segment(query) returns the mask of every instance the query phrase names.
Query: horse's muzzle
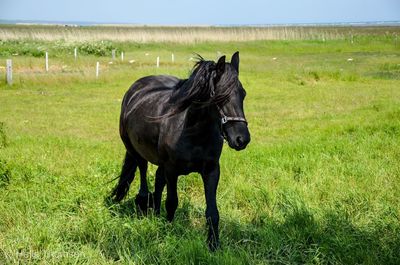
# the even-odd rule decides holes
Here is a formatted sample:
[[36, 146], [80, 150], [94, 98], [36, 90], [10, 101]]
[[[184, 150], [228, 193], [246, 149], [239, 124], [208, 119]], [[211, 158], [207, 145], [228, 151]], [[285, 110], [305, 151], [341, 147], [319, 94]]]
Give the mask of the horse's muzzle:
[[231, 148], [232, 148], [238, 151], [245, 149], [247, 145], [250, 141], [250, 135], [248, 134], [246, 135], [241, 135], [237, 136], [235, 140], [234, 140], [232, 144], [229, 144]]
[[227, 140], [229, 146], [234, 149], [238, 151], [245, 149], [248, 144], [250, 141], [250, 135], [248, 131], [249, 130], [247, 130], [242, 133], [240, 133], [232, 135], [228, 135]]

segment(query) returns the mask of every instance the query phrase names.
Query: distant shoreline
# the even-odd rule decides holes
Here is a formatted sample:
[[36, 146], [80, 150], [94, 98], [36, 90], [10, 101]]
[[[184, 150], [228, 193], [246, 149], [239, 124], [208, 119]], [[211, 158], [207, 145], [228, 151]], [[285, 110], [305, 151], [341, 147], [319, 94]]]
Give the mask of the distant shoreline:
[[29, 25], [54, 26], [77, 27], [105, 26], [132, 27], [305, 27], [309, 26], [311, 27], [342, 26], [400, 26], [400, 21], [381, 21], [359, 22], [340, 22], [318, 23], [286, 23], [264, 24], [212, 24], [208, 25], [204, 24], [154, 24], [132, 23], [106, 23], [98, 22], [76, 21], [49, 21], [27, 20], [0, 20], [0, 25]]

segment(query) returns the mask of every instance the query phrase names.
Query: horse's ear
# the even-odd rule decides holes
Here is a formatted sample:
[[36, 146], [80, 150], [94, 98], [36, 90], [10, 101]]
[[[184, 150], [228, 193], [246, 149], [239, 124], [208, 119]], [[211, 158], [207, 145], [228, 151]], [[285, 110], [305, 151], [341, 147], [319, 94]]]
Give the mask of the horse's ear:
[[221, 57], [220, 57], [217, 63], [216, 68], [216, 72], [218, 77], [222, 76], [223, 72], [224, 74], [225, 68], [225, 59], [226, 59], [225, 55]]
[[231, 60], [231, 64], [237, 72], [238, 74], [239, 72], [239, 51], [235, 52], [232, 56]]

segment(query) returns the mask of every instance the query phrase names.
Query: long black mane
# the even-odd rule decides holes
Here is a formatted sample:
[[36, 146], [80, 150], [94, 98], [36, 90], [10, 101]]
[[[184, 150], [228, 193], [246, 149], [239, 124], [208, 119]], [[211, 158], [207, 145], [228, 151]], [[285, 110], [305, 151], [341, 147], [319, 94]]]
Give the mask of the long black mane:
[[[188, 79], [178, 83], [169, 101], [172, 108], [171, 109], [167, 116], [171, 116], [187, 109], [193, 103], [203, 106], [208, 106], [212, 104], [222, 104], [227, 101], [232, 92], [235, 87], [235, 82], [237, 82], [237, 72], [235, 78], [235, 70], [231, 69], [230, 65], [226, 63], [224, 73], [224, 74], [218, 78], [216, 66], [217, 64], [213, 61], [205, 60], [200, 56], [198, 55], [197, 61], [194, 66], [191, 74]], [[220, 84], [217, 89], [217, 83]]]

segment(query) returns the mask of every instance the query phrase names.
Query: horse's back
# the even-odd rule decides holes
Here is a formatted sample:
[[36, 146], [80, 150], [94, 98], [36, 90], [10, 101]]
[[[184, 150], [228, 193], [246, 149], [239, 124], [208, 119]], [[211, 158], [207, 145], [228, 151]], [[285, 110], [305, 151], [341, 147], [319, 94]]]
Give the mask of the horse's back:
[[168, 102], [172, 92], [181, 80], [173, 76], [160, 75], [162, 76], [150, 76], [144, 77], [138, 80], [129, 88], [124, 97], [121, 108], [120, 125], [120, 133], [123, 141], [128, 150], [132, 149], [147, 160], [157, 165], [159, 160], [158, 147], [158, 143], [160, 131], [160, 117], [168, 111]]
[[127, 107], [136, 101], [145, 101], [149, 97], [155, 96], [155, 94], [162, 94], [166, 95], [171, 93], [171, 92], [181, 80], [173, 76], [161, 75], [159, 76], [148, 76], [141, 78], [134, 82], [125, 94], [123, 102], [122, 107]]

